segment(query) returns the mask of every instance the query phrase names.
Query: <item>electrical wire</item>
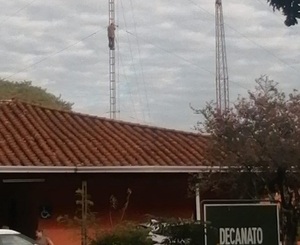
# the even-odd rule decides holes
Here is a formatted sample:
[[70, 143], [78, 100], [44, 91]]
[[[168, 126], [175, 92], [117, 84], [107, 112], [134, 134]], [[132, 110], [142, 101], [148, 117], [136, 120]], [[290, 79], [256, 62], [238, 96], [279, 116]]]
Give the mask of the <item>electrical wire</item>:
[[28, 7], [37, 0], [32, 0], [32, 1], [20, 8], [16, 11], [13, 13], [8, 17], [2, 21], [0, 22], [0, 26], [1, 26], [11, 18], [22, 11]]
[[[196, 64], [181, 56], [173, 52], [159, 46], [151, 42], [150, 41], [143, 38], [139, 37], [139, 39], [143, 40], [143, 42], [150, 44], [158, 49], [159, 49], [179, 59], [184, 61], [189, 64], [190, 64], [207, 72], [211, 74], [211, 75], [215, 75], [215, 73], [205, 68], [201, 67], [198, 67], [200, 66]], [[131, 32], [127, 30], [126, 31], [127, 33], [137, 38], [138, 38], [136, 35]]]
[[[4, 78], [5, 79], [11, 78], [12, 77], [24, 71], [26, 71], [30, 69], [52, 57], [53, 57], [66, 50], [91, 37], [99, 32], [102, 29], [100, 29], [95, 32], [92, 33], [87, 36], [84, 37], [78, 41], [63, 48], [58, 51], [51, 54], [28, 66]], [[211, 74], [211, 75], [215, 75], [215, 73], [209, 70], [202, 67], [199, 67], [198, 65], [191, 62], [185, 58], [178, 55], [168, 50], [158, 46], [148, 41], [149, 40], [142, 39], [143, 41], [148, 43], [159, 49], [184, 61]], [[250, 41], [254, 44], [267, 52], [275, 58], [276, 58], [289, 67], [298, 72], [295, 68], [291, 66], [268, 50], [266, 49], [262, 46], [251, 40], [246, 36], [235, 29], [228, 25], [225, 25], [242, 36], [246, 39]], [[32, 1], [22, 7], [16, 11], [9, 17], [0, 23], [0, 26], [7, 21], [13, 16], [25, 9], [32, 4], [38, 0], [32, 0]], [[187, 0], [200, 9], [205, 12], [212, 16], [214, 16], [215, 15], [211, 13], [205, 9], [200, 6], [192, 0]], [[139, 39], [141, 39], [136, 33], [136, 35], [126, 30], [126, 32], [130, 35], [134, 36], [138, 42]], [[137, 76], [135, 67], [133, 63], [133, 57], [131, 45], [130, 46], [130, 50], [132, 61], [133, 68]], [[236, 84], [240, 87], [244, 89], [249, 90], [248, 89], [235, 82], [231, 80], [229, 81]], [[127, 26], [125, 16], [123, 16], [124, 18], [125, 26], [127, 30]], [[121, 0], [121, 2], [123, 11], [124, 14], [124, 8]], [[132, 7], [132, 3], [130, 0], [131, 4], [131, 8]], [[144, 80], [144, 74], [143, 76], [143, 82]], [[136, 22], [135, 24], [135, 29], [136, 27]], [[138, 43], [138, 47], [140, 48], [139, 45]], [[139, 48], [139, 52], [140, 54], [140, 50]], [[148, 105], [148, 101], [147, 99], [147, 103]], [[148, 111], [150, 111], [149, 109], [148, 107]]]
[[[129, 96], [131, 101], [134, 114], [137, 119], [137, 113], [136, 111], [134, 102], [131, 89], [130, 86], [127, 86], [127, 87], [129, 91]], [[128, 82], [128, 78], [124, 68], [124, 65], [121, 53], [119, 56], [120, 58], [120, 66], [123, 72], [124, 79], [127, 84]]]
[[20, 73], [28, 70], [45, 61], [48, 59], [53, 57], [68, 49], [89, 38], [93, 36], [99, 32], [102, 28], [84, 37], [78, 41], [67, 46], [61, 49], [60, 50], [50, 54], [41, 59], [34, 63], [16, 72], [4, 78], [5, 80], [10, 78]]
[[266, 5], [266, 2], [262, 2], [261, 0], [257, 0], [257, 2], [266, 7], [269, 11], [270, 12], [272, 12], [274, 16], [276, 16], [280, 21], [280, 23], [283, 23], [284, 19], [280, 18], [279, 16], [275, 14], [275, 11], [271, 9], [272, 7]]
[[[133, 53], [131, 44], [129, 36], [127, 34], [128, 45], [129, 43], [129, 49], [131, 57], [131, 65], [135, 75], [135, 80], [137, 84], [138, 94], [139, 101], [142, 105], [142, 101], [140, 91], [139, 83], [137, 77], [137, 73], [136, 68], [134, 64]], [[121, 0], [121, 4], [123, 16], [124, 24], [126, 30], [127, 28], [127, 23], [125, 15], [125, 9], [124, 11], [123, 1]], [[142, 110], [142, 116], [144, 121], [145, 121], [145, 117], [144, 110]]]
[[[148, 97], [148, 93], [145, 81], [144, 75], [144, 71], [143, 66], [141, 60], [141, 56], [139, 40], [140, 39], [136, 38], [138, 53], [139, 62], [141, 71], [143, 84], [144, 90], [146, 101], [146, 103], [148, 118], [151, 119], [150, 114], [150, 110]], [[131, 8], [132, 17], [134, 24], [134, 28], [137, 38], [138, 36], [136, 24], [134, 12], [133, 7], [132, 0], [130, 0], [130, 4]]]
[[186, 0], [190, 2], [198, 8], [202, 10], [202, 11], [207, 13], [208, 14], [213, 16], [214, 18], [215, 15], [203, 8], [196, 3], [192, 0]]
[[[224, 23], [224, 25], [228, 27], [235, 32], [252, 43], [256, 46], [263, 50], [271, 56], [272, 56], [279, 61], [291, 69], [292, 69], [298, 73], [300, 72], [294, 67], [289, 64], [279, 57], [274, 54], [270, 51], [261, 45], [257, 43], [249, 38], [244, 34], [240, 32], [231, 26], [227, 24]], [[204, 12], [214, 17], [216, 16], [202, 7], [200, 6], [192, 0], [186, 0], [188, 1], [192, 3], [192, 4], [196, 6]]]
[[[179, 55], [178, 55], [175, 53], [159, 46], [157, 45], [156, 45], [148, 40], [142, 39], [144, 38], [139, 37], [131, 32], [127, 30], [126, 31], [127, 33], [135, 37], [135, 38], [143, 40], [146, 43], [150, 44], [159, 49], [181, 60], [185, 61], [185, 62], [190, 64], [207, 72], [212, 75], [215, 76], [215, 73], [205, 68], [201, 67], [198, 65]], [[229, 82], [232, 83], [236, 84], [236, 85], [244, 90], [249, 91], [249, 89], [237, 82], [230, 79]], [[202, 9], [211, 15], [212, 14], [201, 7], [200, 8]], [[191, 0], [187, 0], [194, 4], [196, 4]]]
[[277, 56], [267, 49], [265, 48], [261, 45], [250, 39], [245, 35], [244, 34], [239, 32], [235, 29], [230, 26], [227, 25], [228, 27], [234, 31], [235, 31], [241, 35], [243, 37], [258, 47], [262, 49], [271, 56], [272, 56], [282, 63], [283, 64], [292, 69], [298, 73], [300, 72], [294, 67], [289, 64], [282, 59]]

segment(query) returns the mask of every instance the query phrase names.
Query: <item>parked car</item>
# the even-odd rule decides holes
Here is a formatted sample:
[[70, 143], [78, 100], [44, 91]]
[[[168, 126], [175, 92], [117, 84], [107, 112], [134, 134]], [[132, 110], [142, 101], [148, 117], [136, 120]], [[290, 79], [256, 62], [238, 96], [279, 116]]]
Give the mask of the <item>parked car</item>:
[[35, 241], [32, 239], [16, 231], [8, 229], [0, 229], [0, 245], [35, 245]]

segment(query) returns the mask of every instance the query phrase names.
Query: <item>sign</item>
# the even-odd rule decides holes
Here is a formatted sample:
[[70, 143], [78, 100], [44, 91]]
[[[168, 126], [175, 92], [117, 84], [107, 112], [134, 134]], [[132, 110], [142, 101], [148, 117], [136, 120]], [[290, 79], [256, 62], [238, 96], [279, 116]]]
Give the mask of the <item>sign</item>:
[[205, 239], [205, 245], [217, 245], [215, 244], [224, 245], [279, 245], [279, 229], [278, 208], [276, 204], [204, 204], [204, 218], [205, 222], [209, 222], [211, 226], [215, 228], [215, 232], [207, 231]]

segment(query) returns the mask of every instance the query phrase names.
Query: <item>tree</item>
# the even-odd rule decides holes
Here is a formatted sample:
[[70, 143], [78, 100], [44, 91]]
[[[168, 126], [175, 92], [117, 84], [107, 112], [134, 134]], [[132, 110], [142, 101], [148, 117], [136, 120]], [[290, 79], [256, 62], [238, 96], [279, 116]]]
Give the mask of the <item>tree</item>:
[[299, 180], [300, 154], [300, 94], [295, 90], [288, 96], [279, 90], [277, 84], [266, 77], [262, 77], [256, 80], [257, 86], [253, 92], [248, 92], [248, 98], [239, 97], [232, 108], [222, 113], [215, 109], [211, 103], [198, 112], [204, 116], [205, 121], [197, 126], [202, 132], [210, 133], [210, 143], [207, 149], [206, 158], [211, 164], [218, 164], [229, 171], [225, 177], [221, 178], [221, 173], [205, 182], [208, 189], [219, 184], [219, 188], [226, 186], [235, 197], [244, 198], [261, 198], [267, 196], [271, 201], [280, 200], [282, 236], [287, 245], [294, 244], [297, 233], [300, 182]]
[[42, 89], [41, 87], [33, 86], [30, 81], [16, 82], [11, 82], [6, 80], [0, 79], [0, 100], [18, 99], [22, 101], [36, 104], [55, 109], [70, 110], [72, 109], [72, 103], [64, 101], [60, 96], [58, 97], [46, 91], [46, 89]]
[[111, 227], [114, 227], [113, 216], [113, 212], [116, 211], [118, 212], [119, 211], [120, 216], [118, 221], [120, 224], [123, 220], [125, 216], [125, 214], [127, 210], [132, 192], [133, 191], [129, 188], [127, 188], [126, 195], [126, 200], [122, 206], [120, 207], [118, 199], [113, 195], [110, 196], [109, 201], [110, 206], [109, 213], [110, 223]]
[[77, 226], [81, 228], [81, 245], [87, 245], [92, 239], [92, 238], [88, 236], [88, 229], [97, 226], [97, 224], [96, 213], [92, 211], [92, 207], [94, 206], [94, 202], [91, 200], [91, 196], [88, 194], [87, 185], [87, 181], [82, 181], [82, 183], [81, 188], [78, 188], [75, 192], [76, 199], [75, 204], [76, 204], [76, 208], [74, 216], [71, 219], [68, 214], [58, 216], [57, 219], [58, 222], [70, 226]]
[[267, 0], [267, 1], [273, 8], [273, 10], [278, 10], [283, 12], [283, 13], [286, 17], [285, 24], [288, 26], [298, 24], [297, 18], [298, 20], [300, 17], [300, 0]]

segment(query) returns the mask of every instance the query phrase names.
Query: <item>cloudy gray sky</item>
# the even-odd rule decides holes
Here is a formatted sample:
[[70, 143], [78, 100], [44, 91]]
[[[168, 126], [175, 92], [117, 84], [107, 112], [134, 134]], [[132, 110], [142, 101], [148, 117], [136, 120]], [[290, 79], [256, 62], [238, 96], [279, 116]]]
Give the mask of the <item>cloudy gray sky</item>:
[[[120, 110], [119, 119], [144, 124], [190, 131], [201, 117], [194, 115], [188, 104], [198, 108], [204, 108], [206, 101], [215, 100], [215, 33], [214, 0], [116, 0], [116, 4], [118, 57], [118, 106]], [[0, 65], [0, 77], [14, 81], [31, 80], [34, 85], [41, 86], [64, 99], [75, 103], [73, 110], [109, 118], [108, 48], [106, 27], [108, 23], [108, 0], [19, 0], [9, 1], [0, 0], [0, 50], [1, 54]], [[286, 91], [299, 88], [300, 62], [300, 25], [288, 28], [283, 24], [284, 18], [278, 11], [274, 13], [264, 0], [223, 0], [223, 11], [224, 15], [231, 101], [235, 100], [239, 94], [245, 95], [248, 89], [255, 88], [254, 80], [264, 74], [280, 83], [280, 87]]]

